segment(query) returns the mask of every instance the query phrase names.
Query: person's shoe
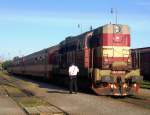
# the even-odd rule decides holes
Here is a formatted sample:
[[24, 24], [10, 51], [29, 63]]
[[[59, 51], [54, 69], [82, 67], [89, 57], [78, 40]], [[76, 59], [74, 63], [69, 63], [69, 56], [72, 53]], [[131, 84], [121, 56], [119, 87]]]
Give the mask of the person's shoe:
[[72, 94], [72, 92], [68, 92], [71, 94]]

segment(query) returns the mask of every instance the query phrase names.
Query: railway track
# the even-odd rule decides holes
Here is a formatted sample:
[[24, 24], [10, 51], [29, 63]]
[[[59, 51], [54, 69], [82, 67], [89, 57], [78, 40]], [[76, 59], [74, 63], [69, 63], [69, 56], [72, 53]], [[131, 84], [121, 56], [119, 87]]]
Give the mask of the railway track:
[[19, 105], [21, 109], [22, 108], [25, 112], [26, 113], [30, 115], [31, 114], [37, 114], [39, 115], [43, 114], [45, 115], [50, 114], [54, 115], [53, 114], [63, 115], [67, 115], [67, 113], [59, 108], [40, 98], [35, 95], [34, 95], [32, 91], [28, 90], [24, 87], [22, 87], [22, 86], [24, 82], [20, 80], [2, 73], [0, 73], [1, 74], [0, 77], [0, 87], [3, 91], [4, 89], [5, 95], [7, 95], [13, 99], [18, 105], [18, 107]]
[[130, 96], [121, 98], [117, 98], [118, 100], [124, 102], [132, 104], [140, 107], [150, 109], [150, 97], [149, 96], [145, 96], [139, 95], [141, 96], [137, 95], [133, 95], [135, 96]]
[[[141, 107], [145, 108], [150, 109], [150, 93], [149, 95], [139, 94], [141, 95], [136, 95], [124, 97], [120, 97], [114, 98], [113, 96], [113, 100], [114, 99], [124, 102], [128, 103]], [[15, 81], [17, 80], [13, 78], [8, 80], [8, 79], [3, 77], [0, 79], [0, 83], [2, 83], [2, 84], [17, 88], [20, 87], [22, 87], [22, 84], [20, 84], [20, 81]], [[22, 89], [21, 88], [22, 92], [23, 92], [28, 96], [34, 96], [34, 92], [28, 91], [30, 90]], [[144, 88], [143, 90], [145, 90]]]
[[[141, 113], [146, 112], [142, 115], [149, 115], [150, 109], [150, 92], [148, 89], [147, 92], [149, 93], [146, 93], [147, 95], [144, 94], [145, 90], [141, 90], [143, 91], [139, 94], [141, 95], [133, 96], [131, 96], [122, 98], [118, 98], [102, 96], [97, 96], [93, 94], [81, 93], [71, 95], [67, 93], [68, 91], [62, 88], [56, 87], [58, 86], [51, 85], [48, 83], [42, 82], [38, 80], [31, 80], [27, 78], [17, 77], [9, 76], [2, 78], [2, 80], [0, 80], [0, 83], [6, 84], [9, 86], [16, 87], [16, 86], [22, 89], [25, 94], [29, 97], [39, 97], [42, 99], [46, 100], [47, 102], [52, 104], [60, 108], [70, 114], [80, 114], [84, 111], [85, 114], [86, 112], [86, 115], [90, 115], [92, 114], [97, 115], [98, 111], [99, 112], [105, 115], [105, 114], [112, 113], [112, 115], [120, 114], [124, 115], [128, 114], [129, 115], [133, 115], [133, 114], [136, 109], [136, 114], [139, 115], [141, 115]], [[114, 111], [119, 105], [120, 109], [119, 111]]]

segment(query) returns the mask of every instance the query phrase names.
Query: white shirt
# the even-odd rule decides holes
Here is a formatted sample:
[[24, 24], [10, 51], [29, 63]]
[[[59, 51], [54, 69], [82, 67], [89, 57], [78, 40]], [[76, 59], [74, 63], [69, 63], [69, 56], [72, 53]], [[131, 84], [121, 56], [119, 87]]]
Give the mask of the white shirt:
[[72, 64], [69, 68], [69, 75], [72, 76], [77, 75], [78, 71], [79, 73], [79, 68], [77, 66], [73, 65]]

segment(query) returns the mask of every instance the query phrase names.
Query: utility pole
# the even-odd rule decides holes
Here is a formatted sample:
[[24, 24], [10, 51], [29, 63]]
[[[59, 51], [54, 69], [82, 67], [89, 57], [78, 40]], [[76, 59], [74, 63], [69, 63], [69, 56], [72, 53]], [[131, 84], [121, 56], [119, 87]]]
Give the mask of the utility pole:
[[91, 27], [90, 25], [90, 31], [94, 30], [93, 29], [92, 25]]
[[78, 24], [78, 29], [79, 27], [82, 34], [82, 24]]
[[115, 22], [117, 25], [118, 21], [118, 13], [116, 8], [111, 8], [111, 13], [113, 17], [113, 14], [115, 14]]
[[10, 53], [8, 51], [8, 60], [10, 60]]

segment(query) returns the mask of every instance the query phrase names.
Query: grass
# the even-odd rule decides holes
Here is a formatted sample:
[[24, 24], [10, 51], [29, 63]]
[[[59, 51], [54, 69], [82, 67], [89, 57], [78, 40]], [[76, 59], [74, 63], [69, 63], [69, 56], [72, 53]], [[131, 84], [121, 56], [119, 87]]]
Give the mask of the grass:
[[48, 106], [48, 103], [36, 97], [22, 97], [14, 99], [23, 107], [33, 107], [42, 106], [40, 105], [44, 106]]
[[141, 86], [141, 88], [150, 89], [150, 81], [142, 81]]
[[4, 74], [2, 73], [4, 72], [0, 71], [0, 77]]
[[19, 89], [15, 87], [8, 86], [4, 85], [4, 87], [7, 91], [9, 96], [14, 97], [23, 97], [27, 95], [24, 93]]
[[9, 86], [4, 86], [8, 93], [17, 103], [23, 107], [33, 107], [42, 106], [40, 105], [44, 106], [48, 105], [48, 103], [44, 101], [37, 97], [31, 96], [26, 96], [28, 95], [21, 90], [21, 89]]
[[[17, 80], [15, 78], [8, 76], [6, 72], [1, 72], [0, 70], [0, 77], [3, 77], [4, 79], [4, 81], [2, 81], [2, 84], [0, 84], [1, 85], [3, 85], [3, 86], [7, 92], [10, 97], [14, 99], [17, 103], [23, 107], [33, 107], [42, 106], [40, 105], [45, 106], [49, 104], [45, 101], [39, 98], [34, 96], [35, 95], [30, 95], [29, 97], [29, 93], [31, 92], [22, 89], [22, 88], [18, 86], [16, 82]], [[24, 86], [26, 86], [30, 87], [32, 85], [28, 85], [28, 83], [21, 80], [18, 81]]]

